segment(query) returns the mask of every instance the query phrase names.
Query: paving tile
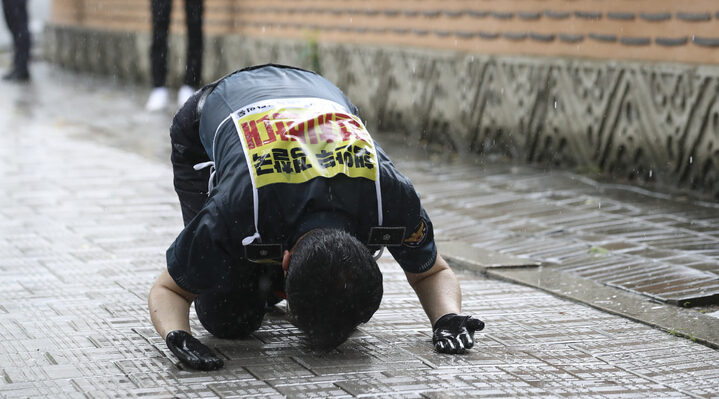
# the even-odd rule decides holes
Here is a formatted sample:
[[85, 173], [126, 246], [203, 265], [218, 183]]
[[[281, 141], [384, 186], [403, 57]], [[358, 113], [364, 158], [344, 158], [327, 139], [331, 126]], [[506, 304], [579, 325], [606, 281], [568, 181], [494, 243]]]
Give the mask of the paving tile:
[[249, 381], [234, 381], [208, 384], [207, 387], [208, 388], [217, 395], [222, 398], [255, 398], [259, 397], [264, 398], [282, 398], [283, 396], [280, 392], [263, 381], [255, 380], [251, 380]]
[[246, 366], [246, 369], [257, 379], [269, 382], [269, 381], [277, 379], [298, 378], [314, 376], [315, 374], [305, 367], [300, 364], [295, 362], [290, 359], [280, 362], [275, 362], [270, 365], [258, 365]]
[[[712, 397], [719, 388], [719, 355], [716, 351], [658, 330], [529, 288], [457, 271], [464, 292], [464, 311], [482, 318], [488, 326], [476, 335], [476, 347], [461, 356], [440, 355], [432, 350], [430, 325], [398, 265], [387, 255], [379, 261], [385, 280], [385, 297], [377, 314], [338, 349], [326, 355], [309, 350], [299, 330], [284, 319], [284, 303], [265, 319], [263, 327], [246, 340], [224, 340], [209, 336], [191, 311], [191, 325], [197, 336], [225, 359], [225, 368], [216, 372], [192, 371], [179, 364], [152, 327], [145, 303], [151, 284], [164, 266], [164, 250], [181, 229], [181, 218], [168, 161], [145, 156], [82, 135], [81, 130], [92, 131], [114, 109], [135, 110], [128, 114], [136, 140], [150, 140], [166, 154], [168, 116], [148, 121], [134, 102], [136, 88], [111, 88], [128, 94], [111, 103], [84, 89], [90, 84], [81, 79], [73, 82], [80, 95], [67, 96], [67, 90], [47, 81], [40, 120], [0, 111], [0, 187], [6, 189], [0, 207], [0, 397], [88, 397], [92, 398], [339, 397], [433, 398], [480, 397]], [[652, 278], [651, 267], [660, 272], [693, 265], [704, 274], [713, 271], [719, 239], [719, 218], [700, 206], [689, 210], [667, 201], [645, 203], [615, 198], [564, 173], [544, 173], [525, 167], [444, 165], [432, 172], [425, 161], [399, 159], [397, 165], [415, 165], [408, 169], [434, 221], [438, 238], [471, 239], [478, 247], [511, 255], [530, 254], [559, 270], [617, 284]], [[1, 83], [0, 110], [13, 109], [12, 97], [18, 95], [18, 88]], [[588, 249], [606, 244], [608, 256], [594, 256]], [[693, 285], [678, 285], [674, 293], [687, 293]], [[71, 118], [73, 123], [56, 126], [49, 121]]]
[[289, 398], [326, 398], [330, 397], [335, 398], [350, 398], [354, 396], [347, 392], [333, 383], [314, 383], [310, 384], [279, 385], [274, 387], [279, 393]]
[[360, 378], [334, 383], [339, 387], [353, 395], [358, 397], [367, 396], [375, 396], [387, 394], [401, 394], [402, 396], [413, 397], [432, 392], [468, 388], [468, 384], [463, 383], [460, 379], [428, 379], [419, 374], [408, 375], [384, 377]]

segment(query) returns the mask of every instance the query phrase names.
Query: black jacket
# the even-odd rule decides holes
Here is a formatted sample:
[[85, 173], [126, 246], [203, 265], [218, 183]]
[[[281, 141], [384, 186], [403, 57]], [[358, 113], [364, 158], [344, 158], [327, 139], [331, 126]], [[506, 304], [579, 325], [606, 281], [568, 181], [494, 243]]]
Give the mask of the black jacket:
[[[362, 177], [349, 177], [342, 173], [329, 177], [315, 177], [300, 183], [274, 183], [258, 188], [256, 200], [253, 193], [252, 179], [239, 131], [230, 114], [250, 105], [267, 100], [304, 98], [329, 100], [349, 114], [357, 115], [357, 110], [337, 87], [317, 74], [299, 69], [274, 65], [267, 65], [238, 71], [195, 94], [178, 113], [173, 124], [173, 161], [176, 187], [181, 195], [183, 181], [207, 177], [206, 173], [193, 173], [189, 168], [195, 163], [212, 160], [216, 169], [213, 188], [200, 210], [189, 212], [192, 217], [167, 252], [168, 272], [183, 290], [198, 294], [230, 284], [250, 258], [243, 240], [289, 250], [300, 235], [314, 228], [333, 227], [348, 231], [374, 251], [379, 246], [370, 244], [370, 231], [378, 225], [378, 200], [375, 181]], [[436, 253], [431, 223], [410, 181], [398, 171], [381, 148], [372, 141], [375, 146], [381, 192], [382, 226], [404, 229], [400, 245], [387, 247], [404, 271], [416, 273], [428, 270], [435, 263]], [[259, 159], [249, 160], [258, 171], [261, 165], [267, 173], [284, 173], [278, 164], [268, 160], [263, 167]], [[250, 240], [255, 232], [255, 199], [257, 203], [257, 229], [261, 238]], [[184, 143], [174, 137], [189, 137]], [[198, 115], [198, 102], [204, 102]]]

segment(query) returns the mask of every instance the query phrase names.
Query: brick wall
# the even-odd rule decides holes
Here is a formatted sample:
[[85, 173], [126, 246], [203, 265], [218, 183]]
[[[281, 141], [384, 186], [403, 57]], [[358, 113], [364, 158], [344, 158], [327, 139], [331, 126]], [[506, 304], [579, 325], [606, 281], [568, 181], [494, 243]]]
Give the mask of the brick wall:
[[[211, 35], [241, 34], [247, 36], [301, 39], [311, 36], [322, 42], [369, 44], [385, 44], [495, 54], [563, 55], [567, 56], [637, 60], [663, 60], [719, 64], [719, 4], [714, 0], [675, 1], [671, 0], [335, 0], [205, 0], [206, 34]], [[146, 32], [150, 29], [149, 0], [54, 0], [51, 20], [54, 25], [84, 27], [96, 29]], [[174, 1], [173, 32], [183, 32], [183, 1]]]

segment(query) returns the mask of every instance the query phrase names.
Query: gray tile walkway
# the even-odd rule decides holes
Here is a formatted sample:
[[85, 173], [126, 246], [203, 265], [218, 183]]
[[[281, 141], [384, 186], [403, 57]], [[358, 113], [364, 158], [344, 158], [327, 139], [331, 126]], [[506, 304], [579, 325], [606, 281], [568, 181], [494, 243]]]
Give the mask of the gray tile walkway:
[[[488, 322], [474, 350], [463, 356], [438, 355], [431, 350], [429, 329], [423, 313], [397, 265], [387, 256], [380, 263], [386, 279], [385, 296], [379, 312], [337, 351], [325, 355], [305, 349], [297, 330], [283, 318], [283, 306], [268, 317], [260, 330], [249, 339], [237, 341], [215, 339], [203, 331], [193, 314], [193, 329], [226, 359], [226, 367], [218, 372], [194, 372], [180, 367], [151, 327], [145, 304], [150, 285], [164, 266], [164, 251], [182, 225], [172, 186], [169, 164], [155, 160], [167, 150], [152, 143], [163, 143], [167, 132], [156, 129], [167, 117], [141, 116], [142, 91], [91, 83], [45, 68], [32, 88], [0, 84], [0, 186], [4, 195], [0, 197], [0, 398], [59, 397], [383, 397], [420, 398], [479, 397], [677, 397], [704, 398], [719, 397], [719, 352], [691, 341], [524, 286], [488, 279], [469, 272], [458, 272], [464, 292], [464, 309]], [[519, 170], [505, 174], [495, 169], [474, 170], [446, 169], [446, 175], [463, 172], [468, 184], [452, 194], [470, 203], [465, 208], [445, 202], [438, 182], [426, 181], [428, 163], [412, 163], [411, 159], [400, 161], [404, 169], [412, 169], [441, 235], [461, 230], [496, 250], [550, 260], [574, 259], [573, 267], [580, 269], [583, 263], [571, 255], [566, 242], [581, 246], [600, 230], [613, 228], [599, 215], [634, 215], [642, 211], [618, 202], [603, 202], [600, 212], [594, 195], [566, 177]], [[632, 218], [632, 223], [680, 224], [702, 211], [691, 208]], [[584, 238], [569, 241], [567, 230], [556, 232], [552, 220], [598, 219], [591, 229], [571, 232]], [[103, 124], [138, 138], [136, 150], [131, 141], [107, 137], [88, 141], [88, 136]], [[514, 218], [512, 209], [532, 215], [532, 206], [509, 207], [527, 196], [543, 200], [535, 210], [544, 217]], [[542, 195], [533, 194], [538, 186], [567, 185]], [[463, 210], [471, 210], [473, 218], [485, 215], [478, 223], [465, 223]], [[630, 245], [616, 252], [643, 245], [643, 241], [619, 240]], [[488, 187], [487, 195], [473, 195], [473, 187]], [[558, 203], [567, 204], [572, 211], [554, 213]], [[695, 257], [671, 248], [673, 256]], [[701, 234], [716, 237], [711, 228]], [[606, 258], [587, 256], [587, 262]], [[525, 237], [536, 232], [537, 241]], [[122, 118], [128, 110], [136, 114]], [[595, 245], [606, 245], [601, 237]]]

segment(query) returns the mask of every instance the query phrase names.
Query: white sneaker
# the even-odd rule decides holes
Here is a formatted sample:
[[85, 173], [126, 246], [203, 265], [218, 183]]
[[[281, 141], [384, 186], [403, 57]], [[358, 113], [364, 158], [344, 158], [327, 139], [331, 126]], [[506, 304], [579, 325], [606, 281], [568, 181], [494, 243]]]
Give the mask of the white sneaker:
[[177, 99], [178, 105], [178, 106], [182, 107], [187, 100], [195, 93], [195, 89], [187, 85], [182, 85], [178, 91]]
[[158, 111], [162, 110], [166, 108], [168, 103], [168, 89], [165, 87], [155, 87], [151, 92], [145, 107], [146, 111]]

